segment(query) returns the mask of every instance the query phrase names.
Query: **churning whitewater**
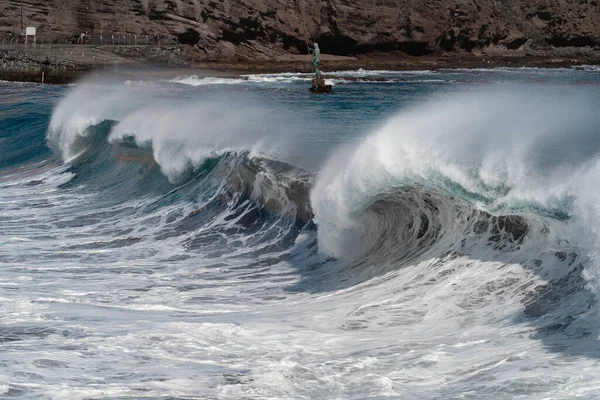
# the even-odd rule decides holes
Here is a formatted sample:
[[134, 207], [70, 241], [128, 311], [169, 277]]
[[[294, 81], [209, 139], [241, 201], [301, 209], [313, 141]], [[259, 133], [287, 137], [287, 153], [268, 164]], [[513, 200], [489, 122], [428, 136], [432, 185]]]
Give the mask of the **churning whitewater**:
[[595, 398], [600, 395], [600, 357], [598, 301], [600, 286], [600, 120], [596, 70], [499, 69], [410, 72], [347, 71], [332, 75], [335, 95], [311, 96], [306, 90], [309, 75], [263, 75], [234, 79], [183, 77], [167, 81], [87, 82], [68, 87], [0, 83], [0, 396], [8, 398], [289, 399]]

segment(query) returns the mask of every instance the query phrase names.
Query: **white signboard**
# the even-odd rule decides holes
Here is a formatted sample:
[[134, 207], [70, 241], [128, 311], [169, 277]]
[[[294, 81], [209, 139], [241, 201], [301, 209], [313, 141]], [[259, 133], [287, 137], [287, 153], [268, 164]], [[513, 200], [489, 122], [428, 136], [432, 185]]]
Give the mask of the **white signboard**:
[[26, 27], [25, 36], [25, 43], [27, 47], [28, 38], [29, 36], [33, 36], [34, 38], [33, 42], [35, 45], [36, 41], [36, 28], [34, 27]]

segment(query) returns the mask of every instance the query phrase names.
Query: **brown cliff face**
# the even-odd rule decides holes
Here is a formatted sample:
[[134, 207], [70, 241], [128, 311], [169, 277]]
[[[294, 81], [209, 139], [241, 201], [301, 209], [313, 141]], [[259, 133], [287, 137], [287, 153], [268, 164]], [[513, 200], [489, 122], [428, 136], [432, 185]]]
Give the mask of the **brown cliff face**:
[[[63, 42], [86, 30], [96, 38], [103, 34], [105, 44], [111, 41], [110, 34], [116, 34], [117, 41], [125, 35], [127, 43], [155, 43], [160, 35], [164, 44], [176, 41], [194, 46], [202, 58], [209, 59], [263, 59], [286, 53], [306, 53], [306, 40], [317, 40], [325, 53], [342, 55], [378, 52], [401, 51], [411, 55], [421, 55], [446, 51], [476, 52], [488, 49], [519, 50], [526, 42], [528, 47], [600, 46], [600, 0], [320, 0], [38, 0], [24, 0], [23, 5], [24, 26], [37, 26], [40, 40]], [[0, 38], [10, 42], [9, 32], [21, 33], [21, 0], [0, 0]]]

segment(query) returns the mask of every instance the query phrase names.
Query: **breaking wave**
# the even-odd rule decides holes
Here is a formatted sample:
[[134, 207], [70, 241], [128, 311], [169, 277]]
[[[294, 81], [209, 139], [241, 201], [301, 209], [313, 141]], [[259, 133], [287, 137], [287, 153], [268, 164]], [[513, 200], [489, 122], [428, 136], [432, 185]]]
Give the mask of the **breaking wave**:
[[[26, 294], [35, 319], [45, 322], [60, 357], [65, 341], [97, 352], [68, 368], [92, 364], [91, 374], [111, 362], [123, 375], [144, 356], [146, 369], [201, 348], [184, 369], [196, 380], [198, 361], [216, 367], [184, 395], [212, 394], [235, 398], [323, 397], [315, 382], [341, 397], [417, 394], [429, 398], [456, 397], [464, 393], [554, 393], [553, 376], [531, 390], [530, 371], [551, 371], [561, 379], [597, 362], [599, 266], [600, 185], [598, 95], [579, 86], [576, 93], [566, 85], [497, 91], [481, 85], [467, 87], [463, 93], [440, 94], [421, 88], [419, 105], [408, 89], [410, 109], [385, 108], [395, 87], [356, 85], [329, 96], [302, 96], [281, 90], [264, 90], [264, 82], [239, 79], [261, 90], [198, 89], [170, 82], [102, 86], [86, 83], [70, 88], [53, 109], [50, 122], [29, 112], [10, 116], [1, 133], [0, 189], [6, 249], [0, 257], [9, 266], [10, 288], [18, 288], [22, 277], [31, 276], [31, 291], [11, 290], [8, 296]], [[572, 361], [548, 370], [548, 352], [565, 355]], [[21, 321], [23, 308], [8, 301], [5, 318]], [[127, 363], [116, 363], [124, 347], [137, 350]], [[291, 87], [294, 76], [260, 76]], [[369, 126], [358, 138], [350, 125], [369, 119]], [[57, 328], [55, 317], [63, 312], [69, 336]], [[374, 73], [384, 79], [405, 79], [383, 71]], [[165, 388], [157, 385], [148, 395], [164, 396]], [[175, 369], [171, 385], [179, 390], [179, 370]], [[371, 106], [381, 107], [372, 119], [365, 116]], [[362, 79], [363, 70], [339, 78]], [[112, 307], [124, 313], [116, 326]], [[393, 378], [379, 382], [371, 385], [374, 375]], [[349, 101], [359, 92], [368, 100]], [[8, 331], [2, 337], [12, 340], [18, 336]], [[27, 324], [22, 337], [31, 340]], [[169, 351], [158, 355], [156, 344]], [[566, 383], [561, 393], [573, 392]]]
[[[587, 266], [585, 274], [590, 282], [596, 282], [597, 233], [591, 221], [600, 221], [595, 192], [600, 167], [597, 160], [600, 151], [599, 122], [592, 100], [571, 96], [568, 102], [556, 97], [541, 98], [502, 92], [444, 96], [393, 117], [363, 141], [339, 150], [316, 176], [276, 159], [277, 147], [264, 128], [269, 123], [267, 111], [237, 104], [218, 102], [180, 104], [139, 101], [140, 95], [106, 92], [82, 106], [82, 97], [89, 98], [89, 88], [75, 88], [56, 108], [48, 132], [48, 142], [83, 175], [92, 162], [97, 169], [93, 175], [106, 185], [127, 173], [118, 165], [135, 163], [158, 169], [168, 180], [160, 190], [181, 190], [193, 184], [195, 194], [204, 189], [202, 210], [217, 201], [227, 217], [254, 223], [261, 218], [285, 218], [296, 229], [318, 229], [318, 251], [341, 261], [343, 271], [351, 268], [355, 281], [427, 259], [459, 254], [495, 259], [499, 253], [509, 262], [539, 266], [548, 258], [547, 268], [559, 268], [558, 264], [576, 264], [573, 257]], [[569, 259], [561, 254], [574, 254]]]

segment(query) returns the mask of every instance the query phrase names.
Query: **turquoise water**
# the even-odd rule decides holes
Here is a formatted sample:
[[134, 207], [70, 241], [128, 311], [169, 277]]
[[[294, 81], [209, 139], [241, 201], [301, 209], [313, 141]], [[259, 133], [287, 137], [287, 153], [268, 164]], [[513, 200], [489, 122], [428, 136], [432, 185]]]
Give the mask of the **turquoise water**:
[[596, 398], [598, 394], [598, 240], [600, 169], [599, 73], [595, 67], [562, 70], [516, 69], [403, 72], [347, 70], [326, 75], [335, 88], [332, 95], [311, 95], [308, 90], [311, 77], [301, 74], [250, 75], [239, 80], [188, 76], [170, 80], [90, 81], [66, 87], [0, 82], [0, 398], [284, 399], [445, 398]]

